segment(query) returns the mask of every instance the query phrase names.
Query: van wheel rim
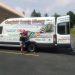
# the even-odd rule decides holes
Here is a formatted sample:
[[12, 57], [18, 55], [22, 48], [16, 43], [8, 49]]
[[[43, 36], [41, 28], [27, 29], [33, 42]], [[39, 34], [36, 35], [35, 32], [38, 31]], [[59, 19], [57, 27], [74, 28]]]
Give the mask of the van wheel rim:
[[30, 45], [28, 48], [29, 51], [31, 52], [35, 51], [35, 46], [34, 45]]

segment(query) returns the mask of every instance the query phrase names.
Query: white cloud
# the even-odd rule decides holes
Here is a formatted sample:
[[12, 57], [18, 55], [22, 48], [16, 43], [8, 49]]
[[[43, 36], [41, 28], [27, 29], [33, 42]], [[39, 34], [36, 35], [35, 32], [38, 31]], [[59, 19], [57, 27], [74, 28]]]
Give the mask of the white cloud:
[[[46, 3], [48, 4], [43, 7], [44, 9], [44, 14], [46, 12], [50, 15], [54, 15], [52, 14], [57, 13], [61, 15], [65, 15], [67, 12], [71, 10], [71, 11], [75, 11], [74, 8], [75, 10], [74, 6], [75, 2], [75, 0], [53, 0], [53, 2], [48, 1], [50, 2]], [[50, 4], [49, 5], [49, 3], [50, 3]]]
[[29, 17], [31, 13], [31, 9], [25, 9], [25, 14], [26, 18], [28, 15]]
[[14, 8], [18, 11], [22, 11], [20, 12], [24, 11], [24, 9], [20, 7], [16, 7]]
[[[36, 3], [39, 1], [37, 0], [19, 0], [19, 1], [24, 4], [25, 2], [25, 4], [28, 3], [26, 4]], [[18, 1], [18, 0], [17, 0], [17, 1]]]
[[[61, 14], [63, 13], [64, 15], [64, 12], [71, 11], [69, 10], [73, 11], [71, 10], [75, 11], [75, 6], [74, 8], [75, 2], [75, 0], [18, 0], [20, 1], [16, 0], [0, 0], [1, 1], [2, 1], [13, 7], [16, 7], [17, 10], [19, 11], [23, 11], [24, 9], [26, 16], [30, 16], [33, 10], [35, 9], [36, 11], [41, 13], [42, 14], [47, 13], [51, 15], [56, 12], [57, 13]], [[19, 7], [17, 7], [17, 6], [18, 6]], [[61, 13], [61, 12], [62, 12], [62, 13]]]
[[16, 10], [21, 13], [25, 15], [25, 10], [23, 8], [19, 7], [15, 7]]
[[59, 7], [60, 6], [66, 6], [72, 3], [72, 0], [56, 0], [56, 1]]

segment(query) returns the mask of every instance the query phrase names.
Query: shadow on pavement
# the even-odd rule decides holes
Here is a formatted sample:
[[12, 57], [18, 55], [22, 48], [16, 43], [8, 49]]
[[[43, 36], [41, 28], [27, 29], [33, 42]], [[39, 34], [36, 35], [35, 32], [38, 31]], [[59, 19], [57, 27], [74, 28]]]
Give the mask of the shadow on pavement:
[[[75, 56], [75, 52], [74, 52], [70, 49], [60, 48], [62, 49], [57, 49], [53, 48], [55, 49], [51, 48], [38, 48], [40, 49], [36, 52], [47, 53], [59, 54], [63, 54]], [[20, 51], [20, 48], [14, 47], [0, 47], [0, 50], [10, 50], [13, 51], [11, 50], [16, 51]]]
[[44, 48], [42, 48], [42, 50], [41, 48], [39, 52], [49, 53], [58, 54], [62, 54], [75, 56], [75, 51], [74, 53], [72, 49], [67, 49], [63, 48], [59, 49], [48, 48], [50, 49]]
[[0, 50], [11, 50], [16, 51], [20, 51], [20, 48], [18, 47], [4, 47], [0, 46]]

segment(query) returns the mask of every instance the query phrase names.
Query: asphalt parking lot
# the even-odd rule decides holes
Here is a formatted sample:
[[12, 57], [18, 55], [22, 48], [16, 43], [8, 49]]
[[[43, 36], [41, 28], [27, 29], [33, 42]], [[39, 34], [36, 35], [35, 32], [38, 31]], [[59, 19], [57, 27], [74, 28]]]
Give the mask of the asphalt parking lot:
[[50, 52], [44, 51], [36, 53], [25, 53], [23, 54], [19, 52], [21, 51], [10, 50], [6, 50], [0, 49], [0, 75], [75, 75], [75, 53], [68, 53], [64, 50], [65, 51]]

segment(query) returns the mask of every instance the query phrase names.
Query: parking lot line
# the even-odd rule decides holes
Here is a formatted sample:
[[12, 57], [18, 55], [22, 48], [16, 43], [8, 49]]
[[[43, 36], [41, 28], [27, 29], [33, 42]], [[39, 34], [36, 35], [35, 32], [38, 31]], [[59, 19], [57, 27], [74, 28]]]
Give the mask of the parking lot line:
[[0, 51], [0, 53], [12, 54], [21, 55], [19, 54], [30, 56], [40, 56], [38, 54], [34, 53], [26, 53], [16, 52], [12, 52], [4, 51]]

